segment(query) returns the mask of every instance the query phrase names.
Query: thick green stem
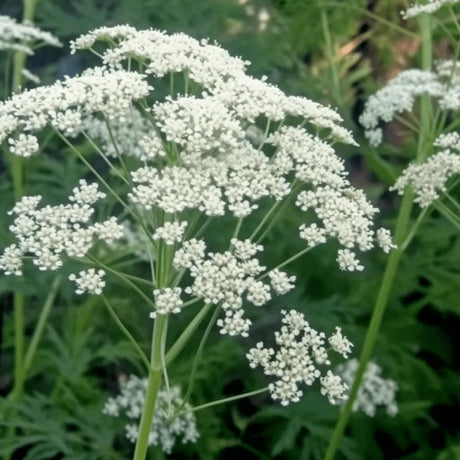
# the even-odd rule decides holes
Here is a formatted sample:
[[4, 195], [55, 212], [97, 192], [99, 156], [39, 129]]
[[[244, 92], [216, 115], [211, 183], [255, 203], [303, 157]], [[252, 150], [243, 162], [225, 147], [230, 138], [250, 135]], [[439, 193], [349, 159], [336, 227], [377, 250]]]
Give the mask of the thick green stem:
[[[389, 257], [372, 315], [368, 331], [365, 338], [358, 368], [348, 399], [340, 415], [331, 439], [324, 460], [333, 460], [340, 445], [341, 440], [351, 413], [368, 363], [372, 355], [379, 331], [384, 312], [388, 302], [402, 254], [406, 246], [404, 242], [407, 237], [411, 211], [413, 204], [414, 194], [410, 189], [405, 190], [395, 228], [395, 242], [398, 247]], [[421, 99], [419, 140], [417, 151], [416, 161], [422, 161], [428, 156], [430, 149], [427, 143], [427, 135], [430, 131], [431, 115], [431, 102], [429, 96], [425, 95]], [[426, 14], [421, 14], [420, 21], [422, 48], [421, 57], [423, 70], [431, 69], [432, 57], [431, 26], [430, 16]]]
[[160, 388], [162, 376], [162, 344], [163, 336], [166, 331], [167, 317], [164, 315], [158, 315], [155, 321], [153, 332], [151, 355], [151, 369], [149, 374], [147, 391], [139, 428], [139, 432], [134, 453], [133, 460], [145, 460], [147, 452], [149, 436], [152, 424], [157, 396]]

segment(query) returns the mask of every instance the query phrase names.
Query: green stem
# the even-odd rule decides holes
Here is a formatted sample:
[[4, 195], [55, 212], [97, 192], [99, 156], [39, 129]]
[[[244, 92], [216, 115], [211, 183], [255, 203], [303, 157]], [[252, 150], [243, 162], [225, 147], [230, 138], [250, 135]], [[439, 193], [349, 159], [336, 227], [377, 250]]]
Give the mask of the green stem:
[[120, 278], [134, 290], [147, 304], [151, 307], [152, 311], [155, 311], [155, 305], [149, 297], [135, 284], [129, 279], [125, 277], [122, 273], [115, 270], [104, 264], [94, 257], [88, 254], [87, 257], [97, 265], [107, 271]]
[[170, 348], [165, 357], [166, 364], [170, 364], [177, 356], [184, 347], [188, 342], [190, 338], [202, 322], [210, 310], [212, 306], [211, 304], [208, 304], [203, 307], [193, 319], [175, 342]]
[[[282, 268], [287, 265], [291, 263], [305, 254], [313, 248], [307, 246], [307, 247], [302, 250], [293, 256], [289, 258], [272, 269], [270, 271]], [[257, 278], [257, 280], [259, 280], [267, 276], [269, 272], [267, 272]]]
[[182, 415], [189, 412], [195, 412], [203, 409], [222, 404], [254, 396], [268, 391], [268, 387], [264, 387], [264, 388], [245, 393], [238, 395], [213, 401], [208, 403], [193, 407], [186, 410], [180, 411], [175, 415]]
[[194, 360], [192, 370], [190, 376], [189, 383], [185, 394], [183, 399], [182, 408], [187, 403], [189, 399], [193, 390], [196, 374], [198, 367], [199, 361], [200, 361], [205, 344], [215, 323], [220, 312], [220, 307], [218, 306], [215, 310], [209, 322], [201, 340]]
[[133, 460], [145, 460], [147, 452], [149, 436], [151, 430], [157, 396], [160, 388], [162, 375], [162, 345], [163, 335], [167, 326], [167, 316], [163, 315], [158, 315], [154, 323], [150, 365], [151, 363], [151, 369], [149, 373], [148, 384], [143, 410], [139, 427], [139, 432], [134, 453]]
[[[327, 451], [325, 456], [325, 460], [333, 460], [338, 449], [346, 426], [353, 409], [354, 404], [369, 360], [370, 360], [378, 334], [383, 315], [389, 298], [402, 253], [401, 249], [396, 249], [391, 254], [389, 258], [368, 329], [363, 346], [359, 364], [351, 390], [347, 401], [342, 410], [335, 428]], [[398, 246], [403, 240], [409, 222], [410, 214], [413, 202], [413, 193], [408, 190], [404, 194], [397, 222], [395, 241]]]
[[[24, 317], [25, 297], [23, 293], [16, 290], [14, 294], [14, 345], [15, 349], [14, 354], [14, 384], [12, 392], [13, 401], [18, 402], [22, 397], [25, 377], [24, 366]], [[12, 176], [14, 193], [16, 200], [19, 200], [24, 194], [23, 174], [22, 159], [15, 155], [9, 155], [9, 161], [10, 171]], [[18, 92], [20, 88], [22, 80], [22, 72], [25, 66], [26, 54], [22, 51], [18, 51], [14, 53], [13, 64], [12, 92]], [[32, 22], [34, 15], [35, 7], [38, 0], [23, 0], [23, 21], [28, 21]], [[16, 428], [13, 424], [9, 429], [6, 435], [8, 439], [14, 436]], [[7, 460], [11, 459], [11, 454], [6, 454], [4, 458]]]
[[108, 312], [114, 321], [125, 336], [129, 340], [136, 350], [144, 364], [145, 364], [148, 371], [150, 370], [150, 364], [147, 358], [141, 348], [137, 342], [128, 330], [124, 325], [105, 296], [101, 295], [105, 306]]
[[[388, 260], [381, 285], [379, 290], [369, 326], [362, 349], [359, 365], [352, 385], [348, 399], [341, 412], [333, 433], [324, 460], [333, 460], [340, 445], [341, 440], [352, 411], [367, 365], [372, 355], [379, 331], [384, 312], [388, 302], [403, 251], [402, 247], [407, 234], [414, 197], [414, 192], [406, 188], [401, 204], [395, 228], [395, 242], [398, 248], [392, 252]], [[425, 147], [426, 135], [429, 131], [431, 116], [431, 104], [429, 96], [423, 96], [421, 101], [420, 128], [416, 161], [421, 161], [428, 155], [429, 149]], [[430, 15], [423, 14], [419, 18], [420, 22], [422, 42], [422, 68], [426, 70], [431, 68], [432, 52]]]
[[43, 334], [44, 329], [50, 313], [62, 279], [62, 276], [57, 276], [52, 283], [49, 293], [44, 303], [36, 326], [32, 338], [25, 355], [23, 367], [24, 379], [36, 353], [37, 347]]
[[341, 91], [338, 73], [334, 55], [334, 51], [326, 12], [324, 6], [321, 9], [321, 21], [323, 33], [324, 38], [326, 46], [326, 55], [328, 60], [332, 79], [334, 96], [335, 101], [340, 108], [343, 102], [342, 100]]

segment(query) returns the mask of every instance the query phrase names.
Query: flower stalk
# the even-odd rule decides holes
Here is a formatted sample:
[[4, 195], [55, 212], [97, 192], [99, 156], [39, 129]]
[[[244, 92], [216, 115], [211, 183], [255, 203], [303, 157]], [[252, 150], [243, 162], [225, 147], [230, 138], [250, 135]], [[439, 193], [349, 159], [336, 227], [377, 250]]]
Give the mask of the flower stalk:
[[[404, 242], [409, 232], [410, 216], [414, 201], [414, 192], [407, 188], [403, 195], [395, 229], [395, 242], [397, 247], [389, 257], [372, 315], [361, 353], [359, 364], [348, 398], [341, 412], [333, 433], [324, 460], [333, 460], [340, 446], [340, 443], [349, 419], [353, 410], [353, 406], [355, 401], [369, 361], [372, 355], [378, 336], [382, 320], [392, 289], [394, 281], [402, 255], [407, 246]], [[424, 95], [421, 100], [420, 117], [420, 127], [416, 161], [422, 161], [429, 153], [425, 135], [430, 132], [431, 114], [431, 103], [429, 95]], [[422, 68], [426, 70], [431, 68], [432, 60], [431, 19], [428, 14], [423, 14], [419, 17], [421, 33], [421, 54]]]

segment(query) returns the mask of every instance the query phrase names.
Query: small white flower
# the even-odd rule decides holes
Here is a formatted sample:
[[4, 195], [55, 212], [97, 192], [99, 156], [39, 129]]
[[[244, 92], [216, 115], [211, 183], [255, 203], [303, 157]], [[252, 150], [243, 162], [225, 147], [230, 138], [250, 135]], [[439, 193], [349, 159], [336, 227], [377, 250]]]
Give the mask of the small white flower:
[[16, 155], [23, 157], [29, 157], [35, 153], [39, 151], [39, 146], [37, 138], [33, 135], [20, 133], [17, 139], [9, 138], [8, 140], [10, 147], [10, 152]]
[[430, 14], [435, 12], [440, 9], [443, 5], [448, 4], [453, 4], [458, 3], [459, 0], [429, 0], [425, 3], [421, 4], [415, 4], [406, 10], [401, 12], [401, 16], [406, 20], [417, 16], [423, 13], [428, 13]]
[[[370, 417], [374, 417], [379, 405], [385, 408], [388, 415], [393, 416], [397, 414], [398, 408], [396, 400], [397, 384], [394, 380], [382, 378], [382, 368], [372, 361], [367, 365], [353, 408], [354, 411], [361, 411]], [[352, 385], [355, 378], [359, 363], [357, 359], [353, 359], [337, 367], [337, 373], [341, 375], [343, 379], [348, 385]]]
[[328, 340], [332, 348], [337, 352], [341, 354], [344, 358], [348, 358], [348, 355], [351, 353], [353, 345], [346, 337], [342, 335], [341, 328], [336, 326], [336, 331]]
[[[287, 405], [293, 402], [298, 402], [303, 393], [299, 386], [303, 384], [309, 386], [319, 379], [321, 384], [321, 393], [327, 396], [331, 403], [344, 398], [348, 387], [339, 377], [334, 375], [330, 370], [322, 377], [322, 366], [330, 366], [325, 343], [325, 334], [317, 331], [310, 327], [303, 314], [294, 310], [288, 312], [282, 311], [283, 317], [282, 321], [283, 325], [279, 331], [275, 332], [276, 350], [272, 348], [264, 348], [263, 342], [257, 343], [256, 347], [249, 350], [247, 356], [251, 369], [261, 365], [266, 376], [274, 376], [276, 379], [274, 383], [270, 383], [268, 388], [273, 399], [279, 400], [282, 405]], [[340, 327], [328, 340], [345, 358], [350, 351], [352, 344], [340, 334]]]
[[270, 280], [271, 286], [275, 291], [278, 295], [284, 295], [295, 287], [295, 283], [296, 277], [292, 276], [289, 277], [286, 273], [276, 269], [272, 270], [268, 273]]
[[[424, 208], [430, 205], [439, 197], [440, 193], [446, 191], [446, 184], [449, 179], [454, 176], [460, 174], [460, 154], [452, 152], [449, 150], [444, 150], [429, 157], [424, 163], [418, 164], [413, 163], [409, 165], [391, 188], [391, 190], [396, 190], [399, 194], [403, 194], [406, 187], [410, 186], [414, 189], [416, 196], [414, 201]], [[447, 138], [441, 138], [440, 143], [445, 143]], [[454, 136], [450, 136], [450, 141], [455, 142]]]
[[326, 375], [320, 379], [321, 383], [321, 393], [326, 396], [327, 396], [331, 404], [336, 404], [338, 401], [346, 399], [346, 393], [348, 389], [348, 385], [343, 382], [340, 376], [334, 375], [332, 371], [328, 370]]
[[299, 232], [301, 238], [306, 240], [309, 247], [314, 247], [318, 245], [326, 242], [326, 233], [325, 229], [317, 227], [317, 224], [312, 224], [308, 227], [303, 223], [299, 228], [300, 234]]
[[[196, 418], [193, 412], [187, 411], [192, 408], [188, 403], [184, 403], [179, 386], [172, 386], [168, 389], [163, 389], [158, 392], [155, 408], [155, 414], [148, 438], [148, 446], [159, 446], [166, 454], [170, 454], [178, 438], [182, 437], [182, 443], [195, 443], [199, 437], [196, 423]], [[131, 374], [128, 379], [124, 379], [120, 384], [120, 394], [107, 400], [102, 412], [107, 415], [117, 417], [125, 417], [127, 421], [125, 428], [126, 437], [132, 443], [136, 443], [138, 436], [138, 421], [141, 416], [147, 390], [147, 378], [141, 379]], [[186, 413], [177, 415], [179, 408]]]
[[359, 263], [359, 261], [356, 257], [354, 252], [353, 252], [348, 249], [342, 249], [338, 251], [337, 261], [341, 270], [352, 271], [361, 271], [365, 268]]
[[177, 288], [170, 288], [156, 289], [153, 291], [155, 298], [156, 311], [150, 313], [150, 318], [155, 318], [158, 314], [162, 315], [166, 315], [172, 313], [180, 313], [183, 302], [180, 297], [182, 292], [181, 288], [175, 287]]
[[172, 245], [177, 242], [181, 242], [183, 238], [185, 230], [188, 224], [185, 220], [182, 222], [167, 222], [162, 226], [156, 229], [153, 235], [153, 240], [162, 239], [166, 245]]
[[391, 235], [391, 232], [387, 229], [383, 228], [379, 228], [376, 232], [376, 236], [377, 242], [380, 247], [385, 253], [389, 253], [391, 250], [396, 248], [396, 246], [393, 242]]
[[74, 274], [69, 275], [69, 280], [73, 281], [77, 284], [76, 294], [82, 294], [86, 292], [91, 294], [98, 295], [102, 294], [102, 291], [106, 284], [104, 280], [105, 272], [104, 270], [98, 270], [96, 273], [96, 270], [92, 268], [87, 270], [81, 271], [78, 273], [78, 277]]

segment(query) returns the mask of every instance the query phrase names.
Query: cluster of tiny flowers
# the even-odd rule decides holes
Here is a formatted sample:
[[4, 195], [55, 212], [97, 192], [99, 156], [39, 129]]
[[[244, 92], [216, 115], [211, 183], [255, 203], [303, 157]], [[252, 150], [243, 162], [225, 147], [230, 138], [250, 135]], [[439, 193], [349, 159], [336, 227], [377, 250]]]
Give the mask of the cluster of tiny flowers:
[[177, 287], [171, 288], [156, 289], [153, 291], [155, 298], [156, 312], [151, 312], [150, 317], [155, 319], [158, 314], [163, 315], [167, 315], [171, 313], [179, 313], [183, 304], [181, 297], [182, 289]]
[[102, 291], [105, 286], [104, 275], [105, 277], [105, 270], [99, 270], [96, 273], [96, 270], [92, 268], [87, 270], [78, 272], [78, 277], [74, 274], [69, 275], [69, 280], [73, 281], [77, 284], [76, 294], [83, 294], [87, 292], [91, 294], [100, 295]]
[[[165, 155], [161, 138], [152, 130], [149, 122], [138, 110], [132, 108], [121, 116], [111, 120], [101, 119], [96, 116], [88, 116], [83, 119], [81, 127], [81, 132], [85, 133], [93, 142], [97, 142], [100, 148], [106, 156], [116, 158], [120, 155], [134, 157], [144, 162], [154, 160], [154, 159]], [[79, 132], [74, 133], [75, 137]]]
[[[373, 228], [372, 218], [376, 211], [362, 194], [350, 185], [342, 161], [331, 146], [336, 140], [356, 145], [350, 132], [341, 125], [342, 119], [335, 111], [303, 97], [289, 96], [264, 78], [258, 79], [246, 75], [247, 62], [231, 56], [219, 46], [178, 34], [169, 35], [157, 30], [139, 31], [129, 26], [101, 27], [72, 42], [72, 50], [92, 48], [96, 41], [106, 41], [111, 45], [99, 52], [105, 67], [90, 69], [82, 75], [14, 97], [0, 106], [0, 140], [8, 138], [16, 153], [25, 156], [38, 150], [31, 133], [27, 139], [19, 138], [16, 131], [35, 131], [49, 124], [66, 136], [84, 135], [100, 143], [100, 150], [107, 157], [129, 154], [143, 161], [145, 165], [129, 173], [133, 186], [128, 195], [135, 206], [147, 210], [159, 208], [169, 215], [195, 209], [209, 217], [230, 213], [239, 218], [246, 217], [257, 209], [262, 198], [282, 201], [293, 191], [293, 180], [301, 190], [296, 203], [303, 210], [313, 209], [321, 222], [312, 225], [302, 224], [300, 234], [310, 247], [325, 242], [328, 237], [335, 238], [347, 249], [369, 250], [379, 241]], [[183, 92], [151, 105], [144, 99], [153, 91], [146, 81], [148, 75], [159, 78], [182, 71], [186, 80], [201, 88], [195, 95], [187, 94], [187, 83]], [[145, 74], [122, 71], [127, 59], [141, 59]], [[133, 108], [133, 103], [142, 99], [142, 111]], [[258, 128], [259, 121], [266, 122], [265, 133]], [[307, 127], [316, 128], [317, 135], [309, 134]], [[171, 235], [170, 242], [177, 242], [180, 236]]]
[[448, 4], [454, 4], [459, 2], [459, 0], [429, 0], [425, 3], [421, 4], [415, 4], [410, 7], [406, 10], [401, 12], [403, 19], [407, 19], [415, 17], [423, 13], [428, 13], [430, 14], [435, 12], [440, 9], [443, 5]]
[[222, 334], [247, 336], [252, 321], [244, 317], [243, 304], [244, 300], [255, 306], [262, 306], [268, 303], [272, 297], [271, 289], [278, 295], [284, 294], [291, 290], [294, 286], [295, 277], [289, 277], [286, 273], [276, 270], [269, 271], [270, 285], [257, 278], [265, 269], [254, 256], [264, 248], [260, 245], [255, 244], [247, 240], [231, 239], [231, 249], [222, 253], [206, 253], [206, 247], [203, 241], [193, 239], [185, 242], [174, 255], [173, 264], [177, 270], [189, 269], [193, 282], [185, 289], [185, 293], [202, 298], [206, 304], [219, 305], [224, 312], [224, 318], [218, 319], [217, 324]]
[[412, 69], [401, 72], [387, 83], [384, 87], [371, 96], [366, 103], [365, 108], [359, 119], [360, 122], [365, 129], [365, 134], [372, 146], [377, 146], [382, 142], [383, 132], [379, 122], [390, 122], [398, 115], [412, 111], [417, 98], [425, 93], [438, 100], [441, 109], [455, 111], [460, 108], [460, 67], [456, 61], [442, 61], [437, 64], [436, 71]]
[[[256, 347], [251, 349], [247, 355], [250, 367], [254, 368], [261, 366], [266, 376], [274, 376], [277, 380], [268, 386], [272, 399], [280, 401], [282, 405], [287, 405], [292, 402], [298, 402], [304, 392], [298, 387], [302, 384], [309, 386], [319, 380], [321, 387], [321, 393], [327, 397], [332, 404], [345, 399], [348, 386], [340, 377], [332, 372], [330, 368], [330, 363], [326, 348], [326, 337], [323, 332], [319, 332], [312, 328], [306, 320], [303, 314], [294, 310], [282, 311], [283, 316], [281, 329], [275, 333], [275, 339], [278, 349], [266, 348], [262, 342], [257, 343]], [[329, 345], [346, 358], [351, 350], [352, 344], [341, 333], [341, 329], [337, 328], [336, 333], [329, 338]], [[323, 369], [328, 369], [325, 373]]]
[[[398, 409], [396, 399], [396, 394], [398, 387], [396, 381], [389, 379], [382, 378], [382, 369], [375, 362], [369, 362], [363, 377], [363, 379], [353, 406], [353, 411], [361, 411], [370, 417], [374, 417], [379, 406], [385, 407], [387, 414], [391, 416], [396, 416]], [[359, 365], [358, 360], [352, 359], [337, 367], [336, 371], [348, 385], [352, 385]]]
[[[82, 129], [83, 118], [98, 112], [110, 120], [124, 115], [130, 108], [133, 101], [145, 97], [152, 88], [145, 82], [145, 75], [134, 72], [108, 70], [102, 67], [97, 67], [85, 71], [82, 75], [74, 77], [67, 77], [62, 81], [58, 81], [52, 85], [36, 88], [14, 95], [10, 99], [0, 103], [0, 142], [7, 138], [11, 139], [15, 143], [19, 142], [13, 138], [16, 131], [23, 130], [28, 132], [41, 130], [48, 124], [65, 135], [74, 135]], [[15, 152], [18, 155], [29, 156], [37, 150], [36, 143], [30, 139], [34, 136], [30, 134], [26, 137], [29, 149], [23, 148]]]
[[[155, 416], [149, 433], [148, 446], [159, 446], [166, 454], [170, 454], [178, 438], [182, 436], [182, 443], [195, 443], [199, 436], [196, 424], [196, 418], [193, 412], [186, 412], [191, 407], [187, 402], [184, 406], [179, 387], [174, 386], [167, 390], [159, 390], [155, 407]], [[120, 383], [120, 394], [114, 398], [108, 398], [103, 409], [104, 414], [116, 417], [121, 415], [132, 421], [127, 423], [125, 427], [127, 439], [134, 444], [138, 437], [138, 422], [141, 416], [147, 389], [148, 380], [132, 376]], [[174, 413], [180, 408], [186, 413], [178, 414]]]
[[73, 189], [73, 193], [69, 198], [69, 204], [38, 208], [42, 196], [24, 196], [8, 214], [16, 216], [10, 230], [16, 238], [18, 242], [8, 246], [0, 257], [0, 269], [6, 273], [18, 275], [22, 274], [22, 260], [25, 255], [32, 255], [34, 264], [41, 270], [56, 270], [63, 264], [62, 258], [64, 253], [71, 257], [83, 257], [97, 240], [104, 241], [109, 244], [123, 237], [123, 227], [112, 217], [104, 221], [91, 224], [90, 220], [94, 212], [94, 204], [101, 198], [105, 197], [104, 193], [100, 192], [96, 183], [89, 184], [84, 180], [80, 180], [79, 185]]
[[174, 243], [182, 241], [184, 234], [186, 228], [188, 224], [185, 220], [181, 222], [166, 222], [162, 227], [157, 227], [153, 235], [154, 240], [160, 239], [164, 241], [166, 245], [173, 245]]
[[419, 203], [420, 207], [426, 207], [430, 205], [439, 197], [440, 193], [447, 191], [446, 185], [448, 180], [454, 176], [460, 174], [460, 137], [459, 133], [451, 133], [440, 137], [435, 141], [435, 145], [443, 147], [445, 149], [428, 158], [426, 161], [420, 164], [410, 164], [403, 172], [391, 189], [396, 190], [399, 194], [403, 194], [406, 187], [410, 186], [414, 189], [416, 196], [414, 201]]
[[38, 28], [31, 23], [27, 22], [22, 23], [18, 23], [15, 19], [8, 16], [0, 15], [0, 50], [4, 50], [21, 51], [29, 55], [33, 54], [33, 46], [43, 44], [57, 47], [62, 46], [59, 40], [50, 33], [42, 30]]

